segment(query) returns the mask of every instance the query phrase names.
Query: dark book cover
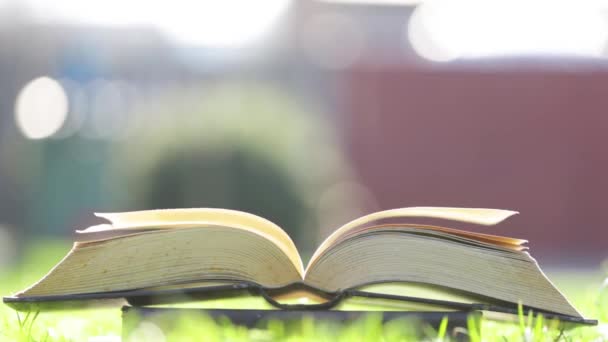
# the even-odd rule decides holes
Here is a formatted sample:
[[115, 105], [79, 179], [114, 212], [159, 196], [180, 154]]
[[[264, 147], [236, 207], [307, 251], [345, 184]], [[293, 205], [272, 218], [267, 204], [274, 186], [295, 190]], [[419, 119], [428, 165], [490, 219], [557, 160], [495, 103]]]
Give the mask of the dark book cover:
[[123, 306], [122, 311], [123, 330], [122, 334], [124, 340], [128, 340], [129, 335], [144, 322], [151, 323], [166, 333], [176, 328], [180, 319], [185, 317], [194, 318], [204, 315], [215, 320], [224, 319], [230, 320], [232, 324], [252, 328], [263, 328], [271, 321], [280, 321], [287, 324], [297, 322], [307, 318], [326, 323], [339, 324], [347, 324], [361, 319], [366, 315], [380, 315], [383, 323], [398, 320], [403, 323], [403, 329], [414, 329], [413, 333], [417, 334], [422, 338], [425, 331], [429, 326], [437, 330], [443, 318], [447, 316], [447, 334], [459, 341], [467, 341], [468, 337], [464, 332], [467, 327], [469, 316], [478, 321], [482, 314], [477, 311], [437, 311], [431, 312], [409, 311], [347, 311], [325, 310], [284, 310], [210, 309], [186, 308], [168, 308]]

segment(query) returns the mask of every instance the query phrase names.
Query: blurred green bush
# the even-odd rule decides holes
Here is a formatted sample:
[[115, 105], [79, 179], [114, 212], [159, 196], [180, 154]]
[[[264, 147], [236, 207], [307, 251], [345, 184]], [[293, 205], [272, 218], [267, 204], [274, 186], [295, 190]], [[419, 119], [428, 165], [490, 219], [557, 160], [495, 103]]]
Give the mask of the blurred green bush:
[[336, 181], [350, 178], [350, 170], [336, 140], [337, 134], [322, 113], [288, 96], [279, 89], [267, 85], [234, 83], [172, 94], [142, 108], [126, 132], [128, 138], [115, 144], [106, 192], [113, 206], [117, 210], [180, 207], [221, 207], [247, 211], [269, 219], [283, 227], [304, 251], [312, 250], [318, 237], [316, 206], [322, 191]]

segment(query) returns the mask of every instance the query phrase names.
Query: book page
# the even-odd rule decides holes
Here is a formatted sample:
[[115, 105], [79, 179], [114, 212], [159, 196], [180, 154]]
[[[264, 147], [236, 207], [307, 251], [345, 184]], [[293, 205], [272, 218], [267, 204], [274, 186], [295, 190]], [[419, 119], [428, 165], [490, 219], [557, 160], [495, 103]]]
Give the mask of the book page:
[[435, 230], [433, 235], [425, 235], [387, 230], [382, 230], [375, 234], [364, 233], [359, 237], [334, 245], [315, 262], [310, 264], [306, 271], [305, 281], [307, 285], [327, 291], [336, 291], [373, 284], [393, 282], [410, 282], [444, 287], [506, 302], [516, 305], [520, 299], [525, 305], [539, 309], [572, 316], [581, 317], [578, 312], [544, 275], [533, 258], [528, 253], [496, 248], [441, 237], [442, 232]]
[[303, 265], [297, 248], [289, 236], [280, 227], [268, 220], [258, 216], [240, 211], [234, 210], [211, 208], [190, 208], [186, 209], [167, 209], [114, 213], [96, 213], [96, 216], [109, 220], [111, 225], [107, 224], [94, 226], [79, 232], [84, 234], [105, 232], [113, 230], [130, 231], [130, 230], [171, 229], [211, 226], [223, 226], [241, 229], [254, 232], [263, 236], [274, 242], [289, 258], [302, 275], [303, 273]]
[[[384, 219], [420, 217], [443, 219], [489, 226], [497, 224], [509, 217], [519, 213], [515, 211], [495, 209], [473, 208], [433, 207], [411, 207], [407, 208], [392, 209], [373, 213], [356, 219], [340, 227], [323, 242], [315, 252], [310, 260], [308, 267], [313, 264], [319, 257], [323, 253], [338, 240], [343, 236], [358, 228], [375, 221]], [[515, 244], [520, 244], [525, 242], [525, 240], [513, 239], [504, 237], [505, 241]], [[476, 234], [460, 231], [464, 234], [473, 236]]]
[[258, 233], [230, 227], [216, 225], [186, 229], [160, 229], [99, 241], [76, 243], [68, 255], [39, 281], [16, 295], [20, 297], [84, 294], [135, 290], [139, 289], [191, 284], [205, 282], [254, 282], [267, 287], [278, 287], [300, 281], [301, 277], [299, 271], [277, 244]]

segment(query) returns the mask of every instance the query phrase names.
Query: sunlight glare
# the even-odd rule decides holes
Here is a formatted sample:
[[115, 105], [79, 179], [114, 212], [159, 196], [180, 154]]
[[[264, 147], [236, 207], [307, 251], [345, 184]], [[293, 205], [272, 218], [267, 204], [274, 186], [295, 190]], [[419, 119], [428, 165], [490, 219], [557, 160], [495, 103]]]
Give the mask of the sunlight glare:
[[61, 128], [68, 114], [68, 99], [64, 89], [57, 81], [48, 77], [41, 77], [31, 81], [22, 88], [17, 97], [15, 105], [15, 118], [17, 126], [25, 137], [32, 139], [43, 139], [51, 136]]
[[409, 41], [413, 48], [421, 57], [434, 61], [448, 61], [458, 58], [470, 58], [490, 56], [538, 55], [599, 57], [603, 55], [608, 35], [608, 28], [602, 11], [596, 6], [588, 6], [565, 2], [516, 0], [507, 2], [472, 0], [455, 1], [436, 0], [423, 3], [416, 8], [409, 21], [407, 33]]
[[117, 0], [93, 1], [67, 0], [50, 1], [40, 0], [28, 0], [38, 18], [49, 21], [66, 21], [86, 25], [115, 26], [151, 26], [156, 27], [180, 43], [213, 47], [236, 47], [248, 44], [262, 37], [288, 8], [291, 0], [272, 0], [256, 1], [234, 0], [211, 1], [207, 0], [153, 1], [136, 0], [128, 1]]

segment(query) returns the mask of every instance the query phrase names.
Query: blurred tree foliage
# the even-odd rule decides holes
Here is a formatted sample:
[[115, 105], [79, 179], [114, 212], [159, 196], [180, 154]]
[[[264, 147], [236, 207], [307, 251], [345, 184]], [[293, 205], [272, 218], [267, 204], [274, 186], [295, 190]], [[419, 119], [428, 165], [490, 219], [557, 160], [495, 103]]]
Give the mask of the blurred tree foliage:
[[285, 172], [271, 163], [268, 158], [249, 151], [246, 146], [235, 146], [218, 154], [212, 151], [199, 151], [186, 149], [179, 153], [166, 156], [157, 166], [153, 168], [147, 181], [148, 185], [144, 187], [144, 194], [141, 204], [147, 208], [202, 207], [215, 207], [235, 209], [257, 214], [279, 224], [293, 237], [299, 240], [306, 239], [300, 232], [306, 227], [300, 227], [312, 213], [290, 178]]

